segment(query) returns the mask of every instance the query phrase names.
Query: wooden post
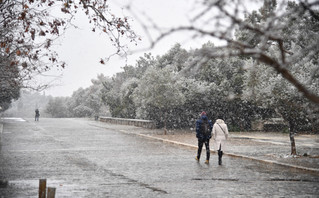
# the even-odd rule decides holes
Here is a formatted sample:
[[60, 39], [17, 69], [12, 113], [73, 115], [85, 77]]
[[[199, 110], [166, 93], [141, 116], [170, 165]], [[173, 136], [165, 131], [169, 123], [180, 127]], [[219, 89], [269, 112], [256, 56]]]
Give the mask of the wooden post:
[[48, 187], [48, 189], [47, 198], [55, 198], [55, 196], [56, 188]]
[[46, 179], [40, 179], [39, 182], [39, 198], [46, 198]]

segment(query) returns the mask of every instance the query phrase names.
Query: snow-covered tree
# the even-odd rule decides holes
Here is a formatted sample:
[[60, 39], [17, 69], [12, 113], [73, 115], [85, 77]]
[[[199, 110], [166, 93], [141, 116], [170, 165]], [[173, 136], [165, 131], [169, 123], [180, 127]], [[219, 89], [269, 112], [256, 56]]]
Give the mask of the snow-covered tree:
[[[318, 106], [304, 99], [304, 95], [312, 96], [314, 100], [319, 93], [319, 83], [318, 78], [319, 74], [317, 45], [319, 37], [319, 21], [317, 17], [304, 9], [301, 4], [289, 2], [281, 19], [276, 19], [276, 24], [270, 23], [269, 20], [273, 20], [273, 16], [276, 11], [276, 1], [265, 1], [264, 5], [259, 11], [247, 16], [246, 20], [248, 24], [257, 28], [264, 27], [265, 24], [273, 24], [276, 28], [270, 37], [278, 36], [278, 40], [263, 40], [268, 42], [263, 45], [263, 55], [267, 60], [267, 62], [261, 60], [247, 62], [250, 66], [247, 78], [246, 87], [248, 90], [250, 99], [270, 108], [275, 109], [288, 123], [290, 128], [291, 154], [296, 154], [294, 135], [301, 127], [311, 123], [309, 118], [313, 116]], [[241, 41], [248, 43], [254, 47], [259, 47], [262, 41], [257, 32], [253, 33], [241, 28], [237, 33], [237, 38]], [[267, 64], [268, 61], [272, 62], [274, 67], [270, 68]], [[306, 92], [299, 93], [302, 88], [307, 88]], [[288, 83], [287, 78], [290, 78], [290, 81], [295, 83]], [[278, 73], [273, 71], [282, 70]]]
[[[291, 144], [291, 154], [296, 155], [296, 150], [294, 136], [299, 130], [309, 130], [319, 123], [319, 118], [315, 119], [316, 111], [318, 111], [318, 107], [304, 98], [296, 88], [283, 79], [281, 75], [274, 73], [272, 69], [262, 64], [252, 66], [253, 62], [251, 60], [251, 67], [247, 67], [247, 78], [245, 81], [245, 94], [246, 99], [258, 104], [259, 105], [264, 107], [273, 109], [289, 124]], [[298, 65], [298, 72], [293, 74], [297, 76], [302, 83], [305, 79], [309, 79], [310, 73], [306, 70], [312, 67], [308, 64], [301, 66]], [[313, 80], [311, 89], [319, 93], [319, 84], [318, 80]]]
[[170, 111], [180, 105], [183, 105], [185, 98], [181, 91], [181, 85], [177, 84], [177, 80], [176, 75], [172, 70], [168, 68], [164, 68], [150, 67], [145, 73], [143, 77], [140, 80], [138, 86], [135, 91], [134, 96], [134, 101], [137, 106], [137, 117], [139, 118], [154, 119], [158, 122], [164, 125], [164, 130], [166, 134], [167, 117]]
[[50, 115], [55, 118], [62, 118], [69, 117], [69, 113], [66, 102], [67, 98], [63, 97], [57, 97], [50, 99], [46, 107], [45, 111]]
[[216, 98], [212, 97], [212, 90], [216, 90], [217, 88], [216, 84], [208, 82], [203, 81], [199, 81], [192, 78], [183, 77], [179, 77], [178, 82], [182, 87], [182, 93], [185, 98], [185, 103], [178, 106], [175, 110], [176, 114], [174, 115], [179, 119], [175, 119], [178, 125], [176, 125], [182, 128], [189, 127], [194, 127], [195, 122], [198, 118], [201, 112], [204, 111], [212, 118], [214, 112], [213, 111], [212, 107]]
[[182, 70], [186, 65], [185, 63], [186, 63], [189, 56], [189, 54], [186, 50], [181, 48], [181, 44], [177, 43], [173, 46], [172, 46], [170, 50], [165, 54], [159, 57], [158, 56], [157, 65], [158, 63], [157, 67], [162, 68], [166, 67], [170, 67], [176, 72], [178, 72]]
[[4, 116], [17, 117], [21, 116], [24, 117], [31, 118], [35, 116], [35, 109], [37, 109], [40, 111], [41, 117], [48, 117], [48, 115], [45, 111], [45, 108], [52, 96], [46, 96], [44, 92], [43, 93], [35, 92], [30, 92], [25, 90], [21, 90], [19, 99], [12, 102], [10, 108], [4, 112]]
[[2, 112], [6, 110], [10, 107], [11, 102], [13, 99], [17, 99], [20, 95], [20, 91], [21, 83], [19, 80], [19, 76], [20, 76], [18, 67], [15, 65], [10, 65], [10, 62], [4, 57], [0, 55], [0, 108], [1, 106], [0, 112]]
[[88, 117], [97, 115], [102, 114], [107, 114], [107, 109], [104, 105], [102, 101], [102, 91], [104, 87], [103, 83], [109, 80], [109, 78], [104, 76], [105, 75], [101, 74], [97, 76], [97, 79], [93, 79], [91, 80], [92, 84], [90, 87], [83, 89], [85, 88], [79, 88], [78, 90], [74, 91], [71, 97], [66, 101], [67, 103], [67, 107], [72, 117]]
[[121, 89], [120, 87], [121, 103], [123, 108], [122, 109], [122, 117], [129, 118], [135, 118], [136, 116], [136, 108], [135, 104], [133, 100], [133, 94], [135, 89], [138, 85], [139, 80], [135, 78], [131, 78], [122, 84]]
[[102, 97], [102, 102], [108, 106], [111, 114], [113, 117], [136, 118], [136, 108], [134, 103], [132, 100], [132, 95], [136, 86], [137, 88], [138, 79], [141, 79], [147, 69], [155, 64], [155, 60], [151, 54], [144, 54], [144, 56], [139, 58], [136, 62], [136, 66], [128, 66], [123, 67], [124, 71], [118, 73], [112, 77], [112, 81], [106, 81], [103, 83], [104, 87]]
[[104, 76], [103, 74], [99, 74], [97, 77], [97, 79], [91, 79], [92, 85], [86, 89], [86, 99], [87, 97], [85, 104], [93, 110], [93, 112], [92, 114], [96, 115], [103, 114], [107, 114], [108, 112], [108, 110], [102, 101], [102, 93], [103, 87], [104, 89], [103, 83], [110, 80], [109, 77]]

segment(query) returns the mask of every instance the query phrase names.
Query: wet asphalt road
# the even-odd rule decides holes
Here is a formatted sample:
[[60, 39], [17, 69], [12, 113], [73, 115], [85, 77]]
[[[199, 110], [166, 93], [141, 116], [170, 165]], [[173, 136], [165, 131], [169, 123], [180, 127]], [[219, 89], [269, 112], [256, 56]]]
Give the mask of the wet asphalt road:
[[47, 186], [56, 188], [56, 197], [319, 197], [319, 176], [312, 173], [289, 169], [280, 166], [265, 164], [247, 159], [224, 157], [223, 166], [217, 166], [217, 156], [213, 154], [210, 165], [203, 164], [203, 160], [198, 164], [194, 159], [196, 151], [182, 147], [140, 137], [135, 135], [96, 126], [93, 121], [82, 119], [41, 119], [38, 123], [30, 119], [25, 122], [5, 119], [1, 142], [0, 161], [0, 180], [7, 180], [9, 184], [0, 186], [0, 197], [37, 197], [39, 179], [43, 178], [47, 179]]

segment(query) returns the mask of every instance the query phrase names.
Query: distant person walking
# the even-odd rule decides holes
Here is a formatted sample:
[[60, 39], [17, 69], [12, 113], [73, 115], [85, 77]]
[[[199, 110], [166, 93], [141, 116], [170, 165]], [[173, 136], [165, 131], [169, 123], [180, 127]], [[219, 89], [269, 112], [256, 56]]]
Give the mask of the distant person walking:
[[208, 118], [206, 114], [206, 112], [202, 112], [200, 117], [201, 118], [196, 121], [196, 136], [198, 140], [198, 147], [197, 156], [194, 158], [199, 162], [203, 145], [204, 144], [205, 144], [206, 150], [206, 159], [205, 163], [207, 164], [209, 163], [210, 155], [209, 141], [210, 141], [212, 129], [212, 123]]
[[222, 166], [222, 162], [223, 150], [225, 148], [225, 144], [229, 134], [228, 128], [223, 119], [217, 119], [213, 126], [213, 131], [212, 133], [214, 141], [214, 145], [215, 151], [218, 151], [218, 164]]
[[39, 121], [40, 114], [38, 109], [36, 109], [35, 112], [35, 121]]

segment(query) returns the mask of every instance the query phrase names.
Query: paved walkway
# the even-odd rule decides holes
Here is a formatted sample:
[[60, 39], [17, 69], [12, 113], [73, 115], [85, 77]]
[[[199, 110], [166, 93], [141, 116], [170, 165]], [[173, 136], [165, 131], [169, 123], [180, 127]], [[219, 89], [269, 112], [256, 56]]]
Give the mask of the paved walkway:
[[[226, 155], [260, 161], [265, 163], [278, 164], [288, 168], [301, 169], [308, 171], [313, 171], [319, 173], [319, 135], [298, 135], [295, 137], [298, 156], [290, 156], [290, 145], [289, 134], [256, 132], [231, 132], [227, 144], [227, 148], [223, 151]], [[197, 146], [197, 141], [194, 131], [177, 130], [169, 131], [167, 135], [163, 135], [163, 130], [158, 129], [152, 130], [138, 127], [123, 125], [116, 125], [98, 122], [92, 122], [92, 124], [120, 131], [126, 133], [130, 133], [144, 137], [154, 139], [168, 143], [176, 144], [194, 149], [194, 156], [190, 156], [195, 158]], [[211, 144], [211, 152], [213, 153], [211, 163], [217, 162], [217, 156]]]
[[[289, 134], [276, 133], [250, 132], [231, 132], [227, 143], [227, 147], [224, 151], [225, 154], [231, 156], [244, 158], [261, 161], [261, 162], [277, 164], [292, 168], [302, 169], [308, 171], [313, 171], [319, 173], [319, 135], [298, 135], [295, 137], [298, 156], [290, 156], [290, 145]], [[139, 127], [124, 125], [117, 125], [96, 121], [92, 121], [92, 125], [108, 128], [122, 132], [141, 136], [145, 138], [150, 138], [165, 142], [187, 147], [194, 149], [194, 158], [196, 154], [197, 142], [194, 131], [177, 130], [169, 131], [167, 135], [163, 135], [163, 130], [158, 129], [152, 130]], [[211, 163], [215, 160], [217, 164], [217, 155], [215, 156], [212, 143], [211, 144], [211, 152], [213, 153]], [[1, 139], [2, 126], [0, 123], [0, 137]]]

